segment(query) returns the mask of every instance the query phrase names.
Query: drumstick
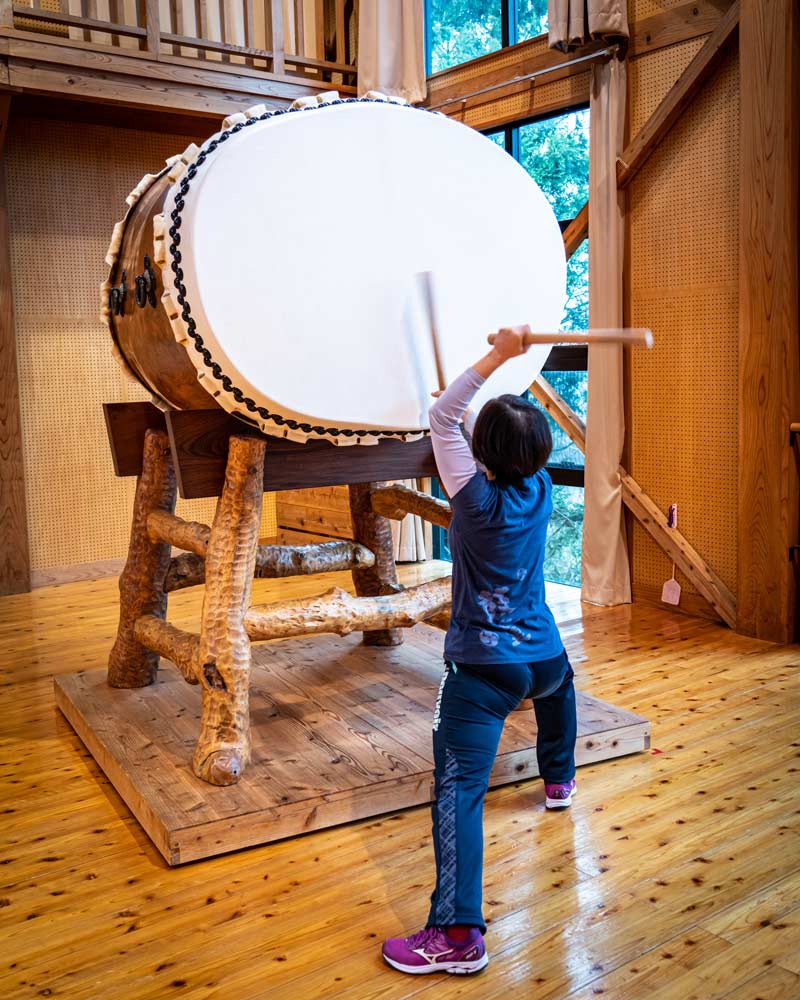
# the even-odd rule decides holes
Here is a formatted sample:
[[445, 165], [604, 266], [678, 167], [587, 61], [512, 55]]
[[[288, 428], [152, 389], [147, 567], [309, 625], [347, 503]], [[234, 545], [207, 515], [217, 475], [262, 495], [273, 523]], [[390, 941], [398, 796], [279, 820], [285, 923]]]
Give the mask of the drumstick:
[[[652, 330], [645, 328], [634, 328], [622, 329], [609, 328], [581, 331], [528, 332], [523, 335], [523, 342], [526, 346], [536, 344], [619, 344], [633, 346], [645, 346], [649, 348], [653, 347], [653, 339]], [[487, 339], [490, 344], [494, 343], [496, 334], [490, 334]]]
[[435, 362], [439, 390], [445, 390], [446, 384], [438, 329], [432, 271], [422, 271], [417, 275], [427, 315]]

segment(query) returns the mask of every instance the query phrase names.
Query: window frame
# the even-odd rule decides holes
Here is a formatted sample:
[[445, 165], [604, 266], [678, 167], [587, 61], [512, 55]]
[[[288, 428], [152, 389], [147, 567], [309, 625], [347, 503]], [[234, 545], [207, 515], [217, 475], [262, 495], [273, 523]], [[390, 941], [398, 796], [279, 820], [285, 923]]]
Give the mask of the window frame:
[[[518, 40], [518, 17], [517, 0], [500, 0], [501, 18], [501, 48], [485, 54], [489, 55], [516, 44]], [[424, 32], [425, 66], [426, 76], [432, 76], [432, 50], [430, 26], [431, 20], [431, 8], [432, 0], [424, 0]], [[461, 64], [455, 64], [451, 67], [447, 67], [447, 70], [452, 69]]]
[[[589, 108], [588, 101], [573, 108], [552, 112], [544, 115], [528, 116], [500, 126], [486, 129], [482, 134], [488, 136], [504, 134], [504, 148], [516, 161], [520, 163], [519, 129], [527, 125], [549, 120]], [[563, 372], [568, 371], [588, 371], [588, 347], [584, 345], [554, 345], [542, 369], [543, 374], [549, 371]], [[585, 482], [584, 470], [555, 465], [547, 465], [547, 469], [555, 485], [584, 487]], [[563, 233], [573, 219], [558, 220]]]

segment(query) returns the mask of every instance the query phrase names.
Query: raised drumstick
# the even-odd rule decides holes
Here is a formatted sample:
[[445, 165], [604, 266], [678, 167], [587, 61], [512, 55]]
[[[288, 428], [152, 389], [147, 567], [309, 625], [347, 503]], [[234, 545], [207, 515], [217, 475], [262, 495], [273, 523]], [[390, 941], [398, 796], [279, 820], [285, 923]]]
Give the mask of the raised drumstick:
[[446, 383], [440, 343], [438, 329], [433, 282], [433, 276], [431, 271], [424, 271], [417, 274], [419, 284], [428, 319], [436, 369], [438, 388], [442, 390], [446, 389]]
[[[545, 344], [619, 344], [631, 346], [644, 346], [649, 348], [653, 347], [653, 335], [651, 330], [646, 328], [609, 328], [581, 331], [530, 332], [524, 333], [523, 340], [524, 345]], [[490, 334], [487, 339], [490, 344], [494, 343], [496, 334]]]

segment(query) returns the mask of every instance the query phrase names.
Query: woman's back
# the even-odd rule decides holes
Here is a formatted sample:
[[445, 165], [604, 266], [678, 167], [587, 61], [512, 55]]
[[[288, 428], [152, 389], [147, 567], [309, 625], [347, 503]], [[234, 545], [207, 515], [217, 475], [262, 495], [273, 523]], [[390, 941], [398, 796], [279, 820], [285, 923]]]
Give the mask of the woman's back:
[[470, 663], [526, 662], [548, 659], [559, 654], [563, 647], [552, 615], [545, 601], [543, 565], [547, 526], [552, 509], [550, 477], [544, 469], [524, 480], [520, 486], [501, 486], [480, 470], [450, 499], [454, 514], [449, 537], [453, 566], [453, 600], [450, 625], [445, 642], [445, 657], [456, 662]]

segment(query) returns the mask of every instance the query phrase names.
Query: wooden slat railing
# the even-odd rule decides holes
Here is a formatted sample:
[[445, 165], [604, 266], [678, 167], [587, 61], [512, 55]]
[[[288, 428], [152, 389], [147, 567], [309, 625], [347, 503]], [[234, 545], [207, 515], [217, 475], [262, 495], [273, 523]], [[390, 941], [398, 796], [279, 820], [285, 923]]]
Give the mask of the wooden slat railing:
[[[133, 24], [127, 21], [124, 0], [28, 0], [24, 2], [0, 0], [0, 29], [11, 27], [34, 33], [57, 34], [95, 44], [137, 48], [158, 57], [168, 55], [240, 65], [296, 80], [353, 85], [356, 81], [356, 67], [345, 61], [349, 46], [349, 28], [345, 14], [344, 0], [317, 0], [319, 10], [312, 27], [304, 23], [303, 3], [294, 3], [291, 33], [293, 51], [287, 51], [282, 0], [136, 0]], [[314, 27], [313, 53], [307, 53], [306, 44]], [[325, 25], [333, 25], [333, 35], [325, 33]], [[335, 55], [335, 61], [324, 58], [325, 54]]]

